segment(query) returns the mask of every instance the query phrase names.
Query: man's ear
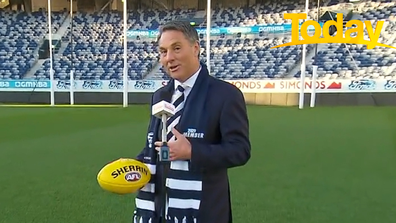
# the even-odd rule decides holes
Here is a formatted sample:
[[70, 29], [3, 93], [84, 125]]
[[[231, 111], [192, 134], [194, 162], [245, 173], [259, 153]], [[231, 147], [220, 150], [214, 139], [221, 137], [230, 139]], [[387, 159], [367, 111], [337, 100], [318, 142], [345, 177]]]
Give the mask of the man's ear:
[[194, 46], [194, 51], [196, 52], [194, 52], [197, 57], [199, 57], [200, 51], [200, 49], [199, 42], [197, 41]]

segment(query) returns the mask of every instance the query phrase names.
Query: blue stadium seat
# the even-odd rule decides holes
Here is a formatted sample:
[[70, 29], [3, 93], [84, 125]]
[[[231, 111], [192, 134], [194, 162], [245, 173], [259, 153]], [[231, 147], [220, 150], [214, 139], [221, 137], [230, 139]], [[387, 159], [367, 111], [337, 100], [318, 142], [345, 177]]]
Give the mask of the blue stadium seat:
[[[45, 11], [39, 11], [32, 13], [0, 10], [0, 79], [17, 79], [24, 78], [24, 76], [32, 67], [37, 62], [38, 56], [38, 48], [40, 45], [48, 30], [46, 21], [47, 15]], [[62, 18], [62, 13], [54, 13], [52, 17], [53, 21], [53, 32], [56, 32], [60, 26]]]
[[[124, 62], [123, 53], [123, 12], [112, 11], [101, 13], [78, 13], [74, 15], [74, 28], [72, 33], [68, 28], [62, 36], [62, 45], [59, 52], [54, 53], [53, 67], [56, 79], [68, 79], [72, 68], [75, 70], [75, 78], [79, 80], [97, 80], [122, 79]], [[261, 33], [256, 35], [236, 36], [212, 36], [210, 41], [211, 49], [210, 56], [211, 74], [219, 78], [236, 79], [261, 79], [291, 77], [300, 77], [300, 68], [302, 53], [302, 46], [293, 46], [271, 49], [275, 45], [290, 42], [290, 34]], [[0, 79], [15, 79], [24, 78], [28, 74], [33, 77], [41, 79], [49, 79], [50, 60], [39, 60], [37, 52], [47, 32], [47, 13], [43, 11], [28, 13], [0, 11]], [[317, 63], [319, 78], [396, 78], [396, 57], [393, 49], [379, 47], [369, 50], [359, 45], [331, 44], [320, 44], [316, 60], [312, 57], [315, 45], [307, 45], [307, 77], [313, 73], [312, 64]], [[249, 26], [260, 24], [278, 24], [291, 23], [283, 19], [284, 12], [305, 12], [305, 1], [269, 1], [264, 4], [258, 4], [248, 8], [217, 8], [213, 9], [212, 27]], [[131, 80], [144, 78], [150, 73], [150, 78], [168, 79], [168, 76], [158, 64], [158, 54], [154, 39], [141, 38], [128, 41], [128, 76]], [[396, 47], [396, 2], [392, 0], [366, 1], [354, 4], [357, 18], [373, 21], [384, 20], [386, 25], [378, 41]], [[198, 12], [195, 10], [166, 10], [152, 9], [128, 12], [128, 29], [155, 30], [164, 22]], [[69, 27], [69, 21], [65, 12], [54, 13], [52, 18], [54, 34], [62, 27]], [[331, 10], [344, 9], [348, 0], [326, 0], [321, 2]], [[206, 64], [206, 40], [204, 36], [201, 40], [201, 61]], [[310, 2], [309, 18], [316, 18], [316, 2]], [[69, 41], [73, 32], [73, 44]], [[40, 68], [31, 70], [36, 64]]]
[[[311, 76], [313, 71], [313, 66], [314, 62], [318, 67], [318, 76], [327, 79], [344, 78], [351, 79], [355, 78], [386, 79], [396, 78], [396, 63], [395, 50], [382, 47], [378, 47], [368, 50], [365, 45], [335, 44], [327, 44], [318, 51], [316, 62], [314, 58], [307, 62], [308, 63], [306, 76]], [[394, 2], [389, 2], [385, 5], [391, 4], [391, 7], [377, 8], [369, 10], [364, 13], [360, 14], [361, 20], [371, 20], [374, 28], [378, 20], [384, 21], [385, 29], [384, 27], [378, 42], [393, 46], [396, 46], [396, 21], [394, 17], [396, 14], [396, 8]], [[378, 2], [372, 2], [370, 3], [363, 3], [362, 7], [378, 7]], [[299, 70], [293, 77], [300, 77], [301, 73]], [[365, 38], [369, 38], [366, 32]], [[346, 27], [343, 31], [347, 29]]]

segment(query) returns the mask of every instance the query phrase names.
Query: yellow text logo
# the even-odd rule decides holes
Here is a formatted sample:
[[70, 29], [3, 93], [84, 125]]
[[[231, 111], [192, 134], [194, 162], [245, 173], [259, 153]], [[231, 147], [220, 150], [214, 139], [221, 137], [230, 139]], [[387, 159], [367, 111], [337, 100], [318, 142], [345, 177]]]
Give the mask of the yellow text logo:
[[[343, 14], [338, 12], [337, 17], [337, 21], [332, 20], [325, 22], [322, 29], [318, 22], [311, 20], [306, 21], [300, 25], [301, 34], [302, 40], [299, 40], [299, 19], [306, 19], [307, 15], [304, 13], [284, 13], [284, 19], [288, 19], [292, 20], [291, 29], [291, 42], [272, 47], [271, 49], [276, 48], [295, 45], [311, 44], [330, 43], [337, 43], [360, 44], [367, 45], [367, 49], [372, 49], [377, 46], [378, 46], [396, 49], [396, 48], [385, 44], [379, 43], [378, 41], [384, 22], [385, 21], [378, 21], [375, 30], [373, 30], [373, 27], [370, 21], [364, 21], [364, 23], [359, 20], [351, 20], [346, 23], [345, 27], [352, 27], [355, 25], [356, 27], [346, 30], [345, 35], [343, 35]], [[329, 28], [333, 25], [337, 27], [337, 33], [335, 36], [331, 36], [329, 32]], [[315, 31], [313, 36], [308, 35], [308, 26], [313, 26]], [[364, 40], [364, 24], [365, 24], [369, 38], [369, 40]], [[351, 36], [352, 32], [358, 34], [354, 37]], [[324, 37], [320, 38], [322, 33]]]

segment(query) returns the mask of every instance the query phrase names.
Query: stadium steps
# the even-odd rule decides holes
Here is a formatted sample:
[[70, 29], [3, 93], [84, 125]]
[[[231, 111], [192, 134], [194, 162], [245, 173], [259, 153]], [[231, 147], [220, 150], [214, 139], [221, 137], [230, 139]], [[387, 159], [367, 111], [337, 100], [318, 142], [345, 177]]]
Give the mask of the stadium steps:
[[[66, 36], [70, 26], [71, 22], [71, 17], [69, 14], [64, 20], [57, 33], [58, 35], [63, 37]], [[58, 55], [63, 55], [63, 53], [66, 49], [68, 46], [68, 41], [70, 40], [64, 41], [62, 37], [62, 42], [62, 43], [60, 48], [57, 54]]]
[[195, 12], [195, 16], [193, 17], [198, 18], [206, 18], [206, 10], [203, 10]]
[[46, 60], [44, 59], [39, 59], [31, 69], [26, 73], [25, 78], [29, 79], [34, 78], [35, 78], [35, 75], [34, 74], [42, 67]]
[[[301, 61], [302, 63], [301, 57], [295, 64], [294, 66], [290, 71], [285, 77], [289, 78], [293, 78], [301, 69]], [[307, 46], [306, 57], [305, 62], [306, 60], [306, 65], [309, 65], [310, 61], [314, 58], [315, 54], [315, 50], [308, 51], [308, 47]], [[318, 47], [317, 52], [319, 52], [326, 47], [322, 44], [318, 44]], [[313, 74], [311, 74], [307, 72], [306, 75], [310, 77]], [[302, 47], [301, 45], [301, 49], [302, 51]]]
[[62, 23], [62, 24], [56, 34], [61, 35], [59, 36], [64, 36], [68, 30], [69, 27], [71, 22], [71, 17], [69, 14], [64, 20]]
[[158, 75], [157, 75], [161, 67], [161, 63], [159, 63], [158, 61], [153, 64], [154, 65], [152, 69], [150, 71], [144, 78], [145, 79], [158, 79]]
[[[40, 70], [43, 65], [47, 59], [39, 59], [31, 69], [26, 73], [25, 77], [29, 79], [31, 78], [35, 78], [35, 73], [39, 70]], [[60, 36], [64, 36], [65, 35], [67, 31], [71, 20], [70, 21], [70, 16], [69, 16], [63, 20], [62, 24], [56, 33], [56, 34]], [[67, 43], [63, 42], [57, 54], [60, 55], [62, 55], [67, 46]], [[56, 57], [56, 55], [54, 52], [54, 57]], [[38, 53], [38, 52], [39, 51], [35, 52]]]

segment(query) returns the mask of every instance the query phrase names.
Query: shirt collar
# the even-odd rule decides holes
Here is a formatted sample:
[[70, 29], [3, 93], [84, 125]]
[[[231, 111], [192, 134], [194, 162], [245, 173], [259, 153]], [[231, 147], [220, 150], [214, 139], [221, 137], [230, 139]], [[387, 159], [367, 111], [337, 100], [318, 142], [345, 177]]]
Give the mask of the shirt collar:
[[192, 88], [195, 83], [196, 80], [201, 69], [201, 65], [198, 70], [193, 74], [195, 75], [193, 75], [183, 83], [179, 82], [181, 81], [175, 80], [175, 86], [174, 84], [175, 91], [179, 85], [181, 85], [186, 88], [186, 87], [191, 88]]

